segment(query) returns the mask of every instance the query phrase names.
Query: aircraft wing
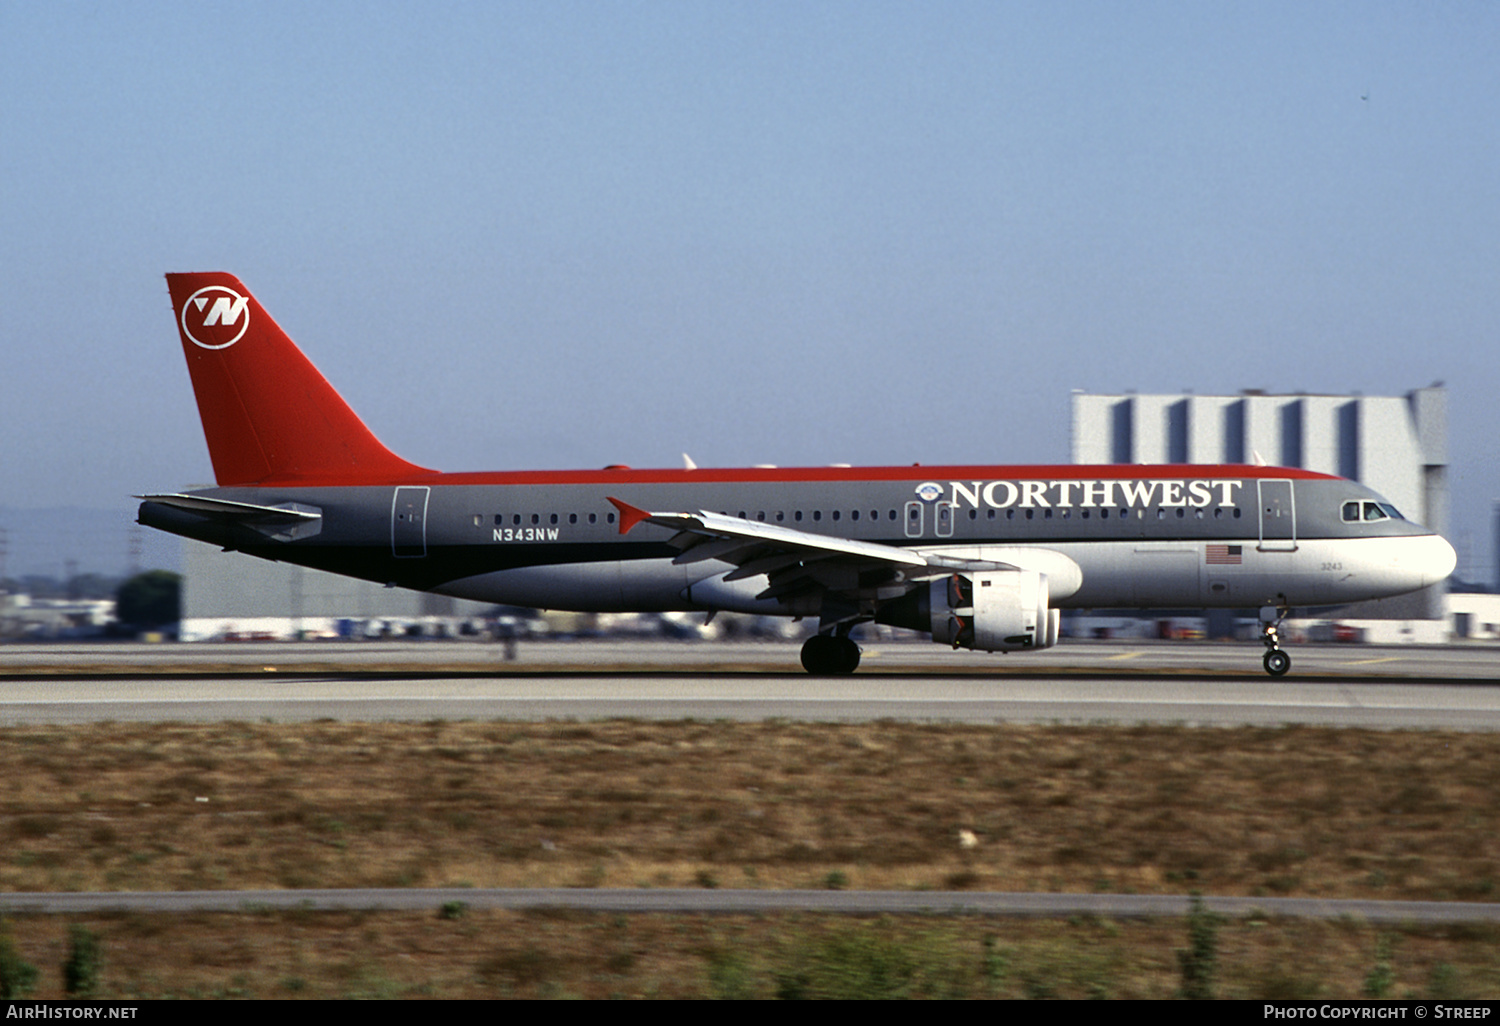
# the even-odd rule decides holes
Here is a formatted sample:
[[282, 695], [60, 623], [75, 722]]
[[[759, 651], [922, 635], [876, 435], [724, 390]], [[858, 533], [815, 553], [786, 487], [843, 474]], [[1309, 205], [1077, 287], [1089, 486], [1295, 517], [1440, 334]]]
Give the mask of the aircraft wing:
[[726, 583], [765, 574], [771, 585], [756, 598], [787, 598], [799, 592], [822, 590], [848, 602], [868, 607], [900, 597], [918, 583], [961, 570], [972, 571], [1017, 569], [1010, 564], [962, 558], [914, 549], [813, 533], [712, 512], [651, 512], [610, 497], [609, 501], [621, 512], [620, 533], [627, 533], [642, 522], [675, 530], [668, 543], [680, 550], [673, 562], [679, 565], [714, 559], [736, 566], [724, 578]]

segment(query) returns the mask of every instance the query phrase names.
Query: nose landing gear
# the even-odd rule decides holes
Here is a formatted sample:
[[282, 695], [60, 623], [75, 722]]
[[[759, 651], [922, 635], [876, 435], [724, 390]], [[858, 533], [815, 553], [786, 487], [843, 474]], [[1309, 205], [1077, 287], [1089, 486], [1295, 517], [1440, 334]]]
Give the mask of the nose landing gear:
[[1263, 659], [1263, 665], [1266, 672], [1275, 677], [1282, 677], [1289, 671], [1291, 663], [1290, 656], [1279, 647], [1279, 625], [1289, 612], [1284, 596], [1280, 596], [1282, 603], [1278, 606], [1263, 606], [1260, 612], [1261, 639], [1266, 649]]

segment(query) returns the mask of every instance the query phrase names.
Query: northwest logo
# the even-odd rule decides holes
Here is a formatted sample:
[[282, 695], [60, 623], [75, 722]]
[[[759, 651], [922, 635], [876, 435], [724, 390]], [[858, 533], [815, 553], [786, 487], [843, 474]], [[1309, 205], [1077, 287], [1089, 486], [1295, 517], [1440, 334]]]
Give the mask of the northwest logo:
[[249, 321], [248, 298], [226, 287], [215, 285], [201, 288], [190, 296], [182, 308], [181, 325], [187, 338], [199, 347], [212, 350], [225, 349], [241, 339], [247, 330]]

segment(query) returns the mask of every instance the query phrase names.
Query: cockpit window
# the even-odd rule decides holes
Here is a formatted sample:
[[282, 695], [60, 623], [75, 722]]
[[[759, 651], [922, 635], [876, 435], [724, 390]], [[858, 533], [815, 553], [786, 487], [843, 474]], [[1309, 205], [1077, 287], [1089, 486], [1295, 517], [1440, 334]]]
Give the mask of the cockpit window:
[[1346, 523], [1379, 521], [1387, 519], [1405, 519], [1394, 506], [1388, 503], [1365, 500], [1351, 500], [1342, 503], [1341, 518]]

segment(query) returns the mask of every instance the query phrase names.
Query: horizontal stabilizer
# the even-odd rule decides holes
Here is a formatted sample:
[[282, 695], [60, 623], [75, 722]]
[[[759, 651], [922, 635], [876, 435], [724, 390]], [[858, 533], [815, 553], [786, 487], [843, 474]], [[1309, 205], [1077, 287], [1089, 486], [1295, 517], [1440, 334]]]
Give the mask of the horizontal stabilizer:
[[178, 493], [164, 493], [134, 496], [142, 500], [201, 515], [236, 521], [278, 541], [290, 541], [314, 536], [321, 532], [322, 511], [318, 508], [292, 503], [265, 505]]

